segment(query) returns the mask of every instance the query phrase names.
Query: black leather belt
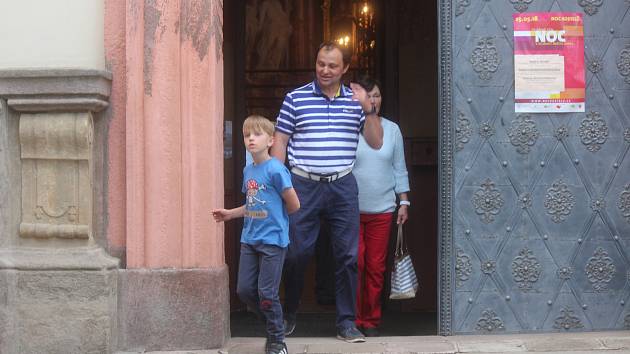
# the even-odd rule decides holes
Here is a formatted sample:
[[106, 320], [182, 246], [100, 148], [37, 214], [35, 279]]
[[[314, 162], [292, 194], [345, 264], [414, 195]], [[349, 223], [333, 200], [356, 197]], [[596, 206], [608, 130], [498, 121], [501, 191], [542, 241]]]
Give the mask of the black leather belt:
[[330, 183], [343, 177], [351, 173], [352, 169], [350, 168], [343, 171], [337, 173], [329, 174], [324, 175], [307, 172], [297, 167], [292, 167], [291, 172], [297, 175], [314, 181], [321, 182]]

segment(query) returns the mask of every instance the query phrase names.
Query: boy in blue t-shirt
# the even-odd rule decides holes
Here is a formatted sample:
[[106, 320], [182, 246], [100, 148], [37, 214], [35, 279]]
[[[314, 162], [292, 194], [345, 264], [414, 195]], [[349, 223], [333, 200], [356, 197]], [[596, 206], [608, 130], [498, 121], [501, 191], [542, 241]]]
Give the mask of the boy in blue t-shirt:
[[284, 339], [284, 328], [282, 308], [279, 299], [279, 288], [284, 260], [289, 242], [288, 231], [289, 227], [288, 214], [298, 211], [300, 204], [296, 193], [293, 188], [289, 171], [281, 162], [269, 155], [269, 149], [273, 143], [274, 124], [262, 116], [251, 115], [245, 121], [243, 127], [244, 142], [255, 163], [245, 166], [242, 191], [246, 194], [246, 205], [232, 209], [213, 209], [212, 214], [216, 222], [221, 222], [244, 216], [244, 223], [241, 238], [241, 246], [237, 288], [238, 297], [252, 309], [266, 318], [267, 341], [265, 347], [266, 354], [289, 354]]

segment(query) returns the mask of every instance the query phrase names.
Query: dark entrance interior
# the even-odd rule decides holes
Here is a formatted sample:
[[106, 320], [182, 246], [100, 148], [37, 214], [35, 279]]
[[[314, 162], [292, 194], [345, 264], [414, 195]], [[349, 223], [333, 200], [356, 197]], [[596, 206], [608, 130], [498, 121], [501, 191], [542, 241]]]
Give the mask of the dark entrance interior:
[[[412, 204], [408, 221], [405, 226], [406, 239], [421, 285], [415, 300], [389, 300], [389, 283], [387, 279], [392, 261], [390, 256], [383, 298], [384, 313], [381, 336], [437, 334], [437, 236], [438, 174], [437, 163], [438, 109], [437, 2], [410, 0], [236, 0], [224, 2], [225, 147], [225, 207], [242, 205], [243, 199], [240, 189], [245, 158], [241, 127], [246, 115], [257, 113], [274, 120], [286, 92], [312, 80], [314, 76], [314, 60], [317, 47], [326, 37], [333, 40], [347, 37], [348, 45], [354, 46], [356, 54], [350, 69], [344, 78], [347, 82], [360, 73], [368, 72], [380, 81], [383, 98], [382, 115], [398, 123], [405, 139], [405, 150], [411, 190], [410, 197]], [[334, 336], [334, 309], [326, 295], [326, 279], [331, 279], [325, 269], [318, 269], [314, 258], [306, 277], [296, 336]], [[231, 336], [264, 336], [263, 328], [236, 297], [235, 288], [238, 264], [241, 221], [225, 224], [225, 257], [230, 270]], [[367, 30], [362, 26], [367, 17], [361, 18], [365, 4], [371, 17]]]

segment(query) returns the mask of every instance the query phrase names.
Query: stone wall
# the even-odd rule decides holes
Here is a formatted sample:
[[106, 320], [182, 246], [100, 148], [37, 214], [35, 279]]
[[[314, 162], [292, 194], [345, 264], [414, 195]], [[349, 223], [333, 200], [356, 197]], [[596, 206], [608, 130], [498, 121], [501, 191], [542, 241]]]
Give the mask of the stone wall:
[[107, 255], [95, 240], [94, 220], [101, 217], [94, 205], [97, 188], [102, 182], [102, 168], [94, 168], [103, 162], [94, 151], [94, 137], [103, 133], [94, 129], [94, 120], [100, 119], [100, 111], [107, 106], [111, 77], [107, 72], [73, 69], [61, 70], [0, 70], [0, 161], [4, 162], [0, 170], [0, 193], [4, 198], [0, 241], [0, 353], [109, 353], [116, 348], [118, 260]]

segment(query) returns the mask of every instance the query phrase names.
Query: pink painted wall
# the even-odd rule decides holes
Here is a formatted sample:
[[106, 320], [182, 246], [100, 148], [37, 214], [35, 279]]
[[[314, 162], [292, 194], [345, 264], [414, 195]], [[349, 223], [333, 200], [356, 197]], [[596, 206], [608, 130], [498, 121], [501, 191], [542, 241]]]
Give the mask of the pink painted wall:
[[109, 252], [115, 256], [121, 256], [125, 249], [126, 201], [125, 168], [125, 105], [126, 101], [125, 30], [125, 2], [117, 0], [105, 0], [105, 9], [104, 38], [106, 67], [113, 75], [111, 96], [109, 108], [107, 112], [109, 123], [107, 142], [108, 158], [106, 171], [108, 172], [107, 185], [107, 210], [108, 220], [106, 232], [108, 238]]
[[[114, 38], [119, 38], [119, 31], [113, 29], [106, 32], [106, 37], [111, 33], [111, 46], [106, 44], [109, 52], [123, 63], [124, 69], [113, 76], [124, 82], [124, 102], [112, 101], [114, 105], [124, 105], [124, 111], [113, 115], [113, 119], [120, 119], [121, 130], [110, 131], [110, 143], [124, 131], [124, 156], [110, 156], [110, 177], [124, 171], [125, 183], [115, 192], [110, 188], [110, 220], [107, 237], [113, 246], [125, 241], [128, 268], [204, 268], [224, 265], [223, 238], [223, 227], [212, 222], [209, 211], [214, 207], [223, 205], [223, 145], [222, 141], [223, 119], [222, 6], [221, 0], [194, 0], [182, 2], [173, 0], [129, 1], [124, 5], [124, 16], [114, 19], [109, 16], [121, 16], [120, 1], [106, 1], [106, 22], [116, 28], [120, 27], [119, 19], [124, 18], [124, 49], [117, 52]], [[123, 221], [118, 210], [112, 213], [112, 208], [122, 207], [125, 217]], [[121, 186], [115, 178], [109, 185], [117, 188]], [[119, 193], [125, 193], [124, 203]]]

